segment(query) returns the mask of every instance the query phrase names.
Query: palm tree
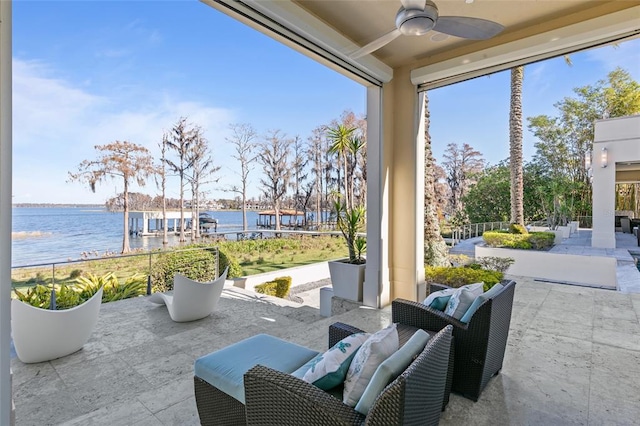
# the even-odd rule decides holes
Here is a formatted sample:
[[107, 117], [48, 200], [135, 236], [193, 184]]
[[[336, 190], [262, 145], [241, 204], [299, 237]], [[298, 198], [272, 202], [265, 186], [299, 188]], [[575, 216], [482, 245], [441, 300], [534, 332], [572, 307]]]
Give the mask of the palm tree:
[[511, 69], [511, 87], [510, 110], [510, 165], [511, 187], [511, 215], [510, 222], [524, 226], [523, 189], [523, 157], [522, 140], [523, 136], [522, 123], [522, 89], [524, 74], [524, 66], [519, 66]]
[[447, 246], [440, 232], [440, 228], [436, 210], [435, 171], [435, 166], [431, 146], [431, 140], [429, 131], [430, 121], [430, 114], [428, 106], [428, 97], [426, 92], [424, 93], [425, 129], [425, 163], [424, 182], [425, 186], [424, 203], [424, 232], [425, 252], [424, 257], [426, 265], [433, 266], [447, 266]]
[[348, 127], [343, 124], [338, 124], [337, 127], [328, 129], [328, 135], [331, 145], [329, 149], [329, 153], [338, 155], [341, 160], [344, 170], [344, 174], [343, 178], [344, 182], [344, 203], [347, 210], [352, 207], [350, 201], [349, 195], [348, 174], [348, 164], [347, 157], [350, 147], [350, 140], [353, 133], [356, 129], [353, 127]]

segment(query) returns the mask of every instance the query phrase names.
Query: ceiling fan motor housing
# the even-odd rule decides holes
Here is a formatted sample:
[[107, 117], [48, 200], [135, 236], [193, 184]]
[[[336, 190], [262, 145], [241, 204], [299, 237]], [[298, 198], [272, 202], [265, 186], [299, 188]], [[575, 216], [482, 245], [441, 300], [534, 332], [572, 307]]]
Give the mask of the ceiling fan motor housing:
[[418, 36], [423, 35], [430, 31], [435, 25], [438, 18], [438, 10], [434, 3], [427, 1], [424, 10], [416, 9], [408, 9], [400, 8], [396, 17], [396, 26], [403, 35], [409, 35]]

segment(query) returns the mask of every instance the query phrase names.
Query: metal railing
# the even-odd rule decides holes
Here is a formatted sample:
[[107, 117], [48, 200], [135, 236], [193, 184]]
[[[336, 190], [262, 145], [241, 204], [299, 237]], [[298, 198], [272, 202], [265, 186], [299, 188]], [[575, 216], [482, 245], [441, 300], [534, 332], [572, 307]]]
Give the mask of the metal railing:
[[[175, 253], [206, 250], [214, 252], [215, 264], [215, 273], [217, 277], [220, 271], [219, 258], [219, 249], [216, 245], [211, 247], [199, 247], [183, 249], [167, 250], [158, 250], [141, 253], [126, 254], [85, 259], [81, 259], [55, 262], [49, 262], [16, 266], [12, 266], [12, 271], [20, 270], [22, 272], [30, 269], [34, 270], [35, 278], [33, 275], [26, 283], [32, 282], [33, 286], [40, 284], [52, 288], [50, 309], [56, 310], [56, 270], [60, 270], [61, 267], [79, 264], [85, 264], [95, 262], [116, 262], [123, 259], [142, 257], [148, 257], [147, 268], [147, 279], [146, 294], [150, 295], [152, 291], [152, 275], [154, 263], [153, 259], [161, 256]], [[50, 276], [43, 275], [43, 270], [50, 268], [51, 272]], [[12, 276], [12, 289], [16, 287]], [[99, 269], [109, 269], [103, 267]]]
[[485, 231], [498, 230], [508, 230], [510, 223], [503, 221], [498, 222], [489, 222], [463, 225], [452, 230], [451, 245], [454, 246], [462, 240], [482, 236]]

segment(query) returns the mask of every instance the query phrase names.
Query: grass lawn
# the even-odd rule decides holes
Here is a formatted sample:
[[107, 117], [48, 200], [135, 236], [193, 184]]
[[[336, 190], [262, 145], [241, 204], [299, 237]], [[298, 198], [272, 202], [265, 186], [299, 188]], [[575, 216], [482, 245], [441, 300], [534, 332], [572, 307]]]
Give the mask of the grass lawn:
[[[303, 236], [292, 236], [288, 238], [217, 242], [207, 246], [217, 246], [240, 264], [244, 276], [299, 266], [346, 257], [347, 250], [342, 237], [323, 236], [319, 237]], [[12, 286], [19, 289], [40, 284], [51, 284], [55, 273], [55, 284], [73, 284], [77, 276], [91, 274], [100, 276], [113, 271], [121, 279], [129, 277], [135, 273], [149, 274], [160, 251], [154, 251], [143, 254], [124, 257], [109, 257], [56, 265], [40, 267], [12, 269]]]

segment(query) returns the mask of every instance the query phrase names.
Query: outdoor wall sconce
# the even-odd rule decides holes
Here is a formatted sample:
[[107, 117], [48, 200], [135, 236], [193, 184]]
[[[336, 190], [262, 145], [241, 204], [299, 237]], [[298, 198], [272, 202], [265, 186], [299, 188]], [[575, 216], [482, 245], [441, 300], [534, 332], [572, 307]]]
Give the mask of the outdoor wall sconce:
[[602, 168], [606, 168], [608, 164], [608, 157], [607, 148], [605, 147], [603, 147], [601, 153], [601, 166]]

